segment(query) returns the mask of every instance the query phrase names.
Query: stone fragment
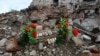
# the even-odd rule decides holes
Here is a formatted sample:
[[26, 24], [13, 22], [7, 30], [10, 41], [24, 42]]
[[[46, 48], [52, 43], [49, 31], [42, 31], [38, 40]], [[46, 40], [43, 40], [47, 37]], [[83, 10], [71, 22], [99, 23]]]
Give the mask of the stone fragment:
[[86, 35], [82, 35], [81, 38], [87, 40], [91, 40], [91, 38], [90, 37]]
[[6, 52], [5, 54], [4, 52], [4, 56], [12, 56], [12, 53], [10, 53]]
[[92, 53], [92, 56], [100, 56], [100, 54], [98, 54]]
[[8, 23], [8, 20], [5, 20], [1, 23], [6, 23], [4, 24]]
[[57, 33], [57, 31], [53, 31], [53, 33]]
[[51, 51], [48, 51], [48, 56], [52, 56], [52, 55]]
[[18, 46], [16, 38], [13, 36], [8, 39], [10, 40], [7, 40], [5, 46], [6, 44], [6, 51], [11, 52], [17, 51], [18, 50]]
[[96, 40], [97, 44], [98, 43], [100, 42], [100, 35], [99, 35]]
[[6, 38], [10, 38], [10, 35], [5, 35]]
[[26, 56], [29, 56], [29, 51], [27, 50], [24, 52]]
[[43, 48], [43, 43], [39, 43], [39, 50], [42, 50]]
[[56, 49], [52, 49], [53, 54], [56, 54]]
[[47, 48], [47, 46], [44, 46], [43, 49], [44, 52], [48, 51], [46, 50]]
[[5, 30], [4, 29], [0, 29], [0, 34], [5, 34]]
[[41, 33], [38, 34], [39, 38], [40, 37], [44, 35]]
[[98, 48], [94, 45], [93, 45], [89, 47], [90, 52], [93, 53], [99, 53], [99, 52]]
[[47, 39], [48, 43], [48, 44], [55, 43], [56, 39], [57, 38], [50, 38], [52, 39]]
[[72, 37], [72, 39], [74, 42], [76, 47], [80, 47], [83, 43], [83, 42], [80, 38], [76, 37]]
[[91, 45], [93, 46], [89, 46], [88, 49], [89, 50], [84, 50], [82, 53], [83, 56], [100, 56], [99, 51], [95, 45]]
[[22, 56], [24, 54], [20, 52], [22, 51], [18, 51], [16, 52], [17, 56]]
[[11, 32], [10, 31], [6, 31], [5, 34], [7, 35], [11, 35]]
[[43, 26], [41, 25], [37, 25], [36, 30], [42, 30], [43, 28]]
[[36, 50], [32, 50], [30, 53], [30, 56], [36, 56], [37, 55]]
[[0, 16], [0, 22], [4, 21], [3, 20]]
[[1, 40], [4, 36], [4, 34], [0, 34], [0, 38]]
[[68, 19], [68, 21], [69, 25], [73, 25], [73, 23], [72, 19]]
[[18, 33], [15, 32], [12, 32], [11, 35], [14, 36]]
[[2, 50], [0, 50], [0, 54], [3, 54], [5, 52]]
[[83, 51], [81, 56], [92, 56], [92, 54], [89, 50], [85, 50]]
[[6, 42], [8, 40], [6, 38], [2, 38], [4, 39], [0, 40], [0, 48], [2, 45], [3, 47]]
[[44, 34], [46, 36], [49, 34], [45, 31]]
[[13, 28], [9, 27], [8, 26], [8, 30], [11, 30]]
[[44, 39], [43, 42], [44, 44], [48, 44], [48, 43], [47, 39]]
[[51, 35], [53, 34], [51, 30], [48, 30], [48, 34]]

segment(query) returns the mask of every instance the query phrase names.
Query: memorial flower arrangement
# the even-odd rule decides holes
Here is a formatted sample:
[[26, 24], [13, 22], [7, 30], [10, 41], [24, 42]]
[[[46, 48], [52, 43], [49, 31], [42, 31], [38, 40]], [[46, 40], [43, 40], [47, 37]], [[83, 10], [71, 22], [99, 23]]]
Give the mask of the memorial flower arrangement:
[[67, 37], [68, 31], [68, 20], [63, 18], [61, 18], [59, 22], [56, 26], [56, 28], [58, 32], [57, 31], [56, 42], [57, 44], [61, 44], [65, 42]]
[[27, 43], [34, 44], [36, 40], [37, 35], [36, 28], [36, 24], [34, 23], [30, 23], [26, 25], [21, 27], [22, 34], [21, 35], [19, 40], [19, 44], [23, 46], [27, 44]]

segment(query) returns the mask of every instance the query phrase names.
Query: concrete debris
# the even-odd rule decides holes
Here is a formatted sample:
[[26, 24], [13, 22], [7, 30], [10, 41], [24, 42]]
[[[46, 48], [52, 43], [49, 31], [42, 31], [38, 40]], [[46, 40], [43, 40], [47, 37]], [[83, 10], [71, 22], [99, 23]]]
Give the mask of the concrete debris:
[[42, 33], [38, 33], [38, 37], [40, 37], [44, 35]]
[[[0, 14], [0, 56], [100, 56], [99, 52], [100, 52], [99, 48], [100, 46], [99, 44], [95, 44], [98, 43], [100, 43], [100, 33], [97, 29], [98, 33], [92, 32], [93, 29], [97, 27], [99, 30], [100, 28], [100, 19], [99, 21], [100, 15], [100, 7], [98, 2], [100, 2], [99, 0], [93, 3], [89, 1], [81, 0], [77, 1], [77, 0], [42, 0], [33, 0], [33, 1], [29, 7], [20, 11], [16, 11], [14, 10], [10, 12], [6, 13]], [[73, 37], [73, 35], [71, 34], [68, 35], [66, 39], [66, 43], [62, 45], [59, 45], [55, 44], [56, 38], [57, 30], [55, 26], [56, 23], [57, 25], [57, 20], [58, 22], [60, 18], [68, 19], [69, 27], [68, 25], [68, 30], [71, 30], [67, 33], [72, 33], [72, 31], [71, 31], [75, 25], [76, 22], [80, 26], [78, 27], [80, 35], [79, 37]], [[20, 27], [27, 24], [27, 23], [31, 23], [29, 22], [33, 22], [37, 24], [36, 30], [37, 32], [37, 36], [36, 40], [37, 40], [35, 44], [33, 45], [28, 44], [24, 47], [21, 47], [21, 50], [17, 51], [19, 48], [17, 41], [19, 37], [20, 37], [22, 32], [20, 31]], [[81, 47], [77, 49], [77, 46], [79, 46]], [[81, 46], [83, 46], [88, 46], [85, 48]], [[75, 45], [73, 43], [74, 41]], [[82, 28], [81, 30], [79, 29]], [[13, 36], [15, 37], [10, 37]], [[9, 52], [11, 53], [6, 53]], [[96, 38], [96, 42], [95, 40]], [[88, 41], [85, 41], [86, 40]], [[90, 46], [91, 45], [93, 46]], [[79, 50], [81, 51], [78, 51]]]
[[96, 40], [97, 43], [100, 42], [100, 36], [98, 36], [98, 38]]
[[12, 56], [12, 53], [6, 53], [8, 52], [4, 53], [4, 56]]
[[36, 30], [38, 31], [43, 29], [43, 26], [41, 25], [37, 25]]
[[99, 52], [98, 48], [94, 45], [93, 46], [89, 46], [89, 49], [91, 53], [99, 53]]
[[43, 43], [39, 43], [39, 50], [42, 50], [43, 48]]
[[24, 52], [26, 56], [29, 56], [30, 55], [28, 50], [27, 50]]
[[5, 30], [4, 29], [0, 29], [0, 34], [5, 34]]
[[3, 50], [0, 50], [0, 55], [1, 55], [5, 52]]
[[3, 20], [0, 16], [0, 22], [4, 21]]
[[0, 47], [5, 45], [5, 44], [7, 40], [8, 39], [4, 38], [0, 40]]
[[50, 30], [48, 30], [48, 34], [51, 35], [54, 33]]
[[86, 50], [83, 51], [81, 56], [92, 56], [92, 53], [90, 51]]
[[84, 41], [84, 39], [87, 40], [91, 40], [91, 38], [90, 37], [86, 35], [82, 35], [81, 37]]
[[93, 46], [89, 46], [88, 49], [89, 50], [85, 50], [82, 52], [82, 56], [99, 56], [99, 54], [100, 56], [99, 51], [95, 45], [91, 45]]
[[83, 45], [83, 42], [80, 38], [76, 37], [72, 37], [73, 42], [74, 40], [75, 46], [79, 47]]
[[18, 50], [18, 46], [16, 38], [12, 36], [12, 37], [9, 38], [9, 40], [7, 40], [5, 44], [6, 46], [6, 51], [11, 52], [17, 51]]
[[30, 53], [30, 56], [36, 56], [37, 55], [36, 50], [32, 50]]
[[0, 23], [4, 24], [8, 23], [8, 20], [4, 20], [1, 22]]
[[16, 36], [18, 34], [16, 32], [12, 32], [11, 34], [12, 36]]

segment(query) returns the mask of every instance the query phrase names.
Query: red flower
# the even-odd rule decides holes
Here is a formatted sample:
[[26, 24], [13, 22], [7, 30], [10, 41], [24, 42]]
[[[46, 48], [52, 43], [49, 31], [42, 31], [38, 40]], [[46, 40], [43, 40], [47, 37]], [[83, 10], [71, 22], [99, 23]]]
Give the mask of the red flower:
[[74, 28], [72, 31], [72, 32], [74, 36], [78, 36], [78, 32], [79, 33], [77, 28]]
[[64, 25], [67, 26], [68, 26], [68, 20], [65, 20]]
[[32, 37], [36, 38], [37, 36], [37, 32], [32, 32]]
[[68, 26], [68, 22], [65, 22], [64, 25], [67, 26]]
[[24, 28], [27, 32], [28, 31], [31, 29], [27, 26], [24, 26]]
[[61, 28], [61, 24], [57, 24], [57, 27], [60, 28]]
[[29, 24], [31, 25], [31, 27], [36, 29], [36, 24], [34, 23]]

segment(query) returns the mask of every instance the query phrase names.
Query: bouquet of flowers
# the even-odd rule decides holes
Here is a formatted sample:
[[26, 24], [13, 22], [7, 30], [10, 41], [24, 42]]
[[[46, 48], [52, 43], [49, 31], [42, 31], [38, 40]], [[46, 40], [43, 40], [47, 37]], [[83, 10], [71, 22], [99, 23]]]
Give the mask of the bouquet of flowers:
[[27, 44], [27, 43], [34, 44], [36, 40], [37, 35], [36, 28], [36, 24], [34, 23], [30, 23], [26, 25], [21, 27], [22, 34], [21, 35], [19, 40], [19, 44], [23, 46]]

